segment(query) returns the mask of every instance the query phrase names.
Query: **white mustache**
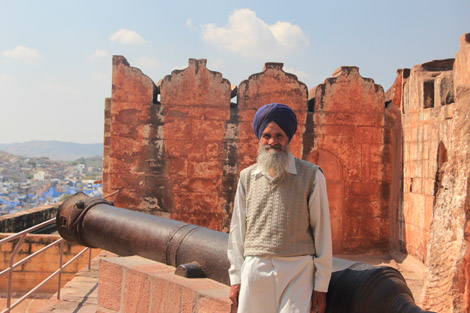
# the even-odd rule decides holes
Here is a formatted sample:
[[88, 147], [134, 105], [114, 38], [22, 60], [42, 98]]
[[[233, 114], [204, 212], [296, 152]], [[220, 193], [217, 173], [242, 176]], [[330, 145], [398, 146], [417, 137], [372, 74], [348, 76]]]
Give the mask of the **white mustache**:
[[276, 144], [272, 146], [268, 144], [263, 146], [265, 147], [264, 148], [268, 150], [271, 149], [275, 149], [284, 150], [282, 146], [283, 145], [277, 144]]

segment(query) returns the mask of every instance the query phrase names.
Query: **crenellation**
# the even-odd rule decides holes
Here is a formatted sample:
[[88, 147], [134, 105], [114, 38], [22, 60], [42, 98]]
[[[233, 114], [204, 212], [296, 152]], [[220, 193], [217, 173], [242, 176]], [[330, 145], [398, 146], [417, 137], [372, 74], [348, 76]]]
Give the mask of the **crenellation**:
[[206, 60], [190, 59], [187, 68], [174, 71], [155, 84], [139, 70], [130, 66], [123, 56], [113, 57], [113, 97], [105, 102], [105, 134], [103, 182], [106, 192], [121, 190], [115, 201], [119, 206], [182, 220], [219, 230], [228, 231], [239, 171], [255, 162], [258, 144], [252, 128], [252, 120], [257, 109], [266, 103], [279, 102], [289, 105], [298, 115], [298, 132], [290, 144], [291, 152], [296, 156], [320, 165], [327, 180], [334, 253], [406, 253], [420, 260], [427, 267], [422, 301], [426, 307], [441, 312], [464, 312], [463, 307], [470, 307], [470, 300], [452, 301], [457, 297], [468, 299], [470, 275], [465, 266], [470, 263], [468, 191], [470, 172], [470, 105], [470, 33], [460, 37], [460, 47], [455, 59], [436, 60], [397, 70], [395, 82], [387, 92], [371, 78], [363, 78], [356, 66], [341, 66], [320, 84], [310, 89], [294, 75], [284, 72], [282, 63], [267, 62], [261, 72], [250, 75], [238, 85], [233, 85], [219, 73], [208, 70]]

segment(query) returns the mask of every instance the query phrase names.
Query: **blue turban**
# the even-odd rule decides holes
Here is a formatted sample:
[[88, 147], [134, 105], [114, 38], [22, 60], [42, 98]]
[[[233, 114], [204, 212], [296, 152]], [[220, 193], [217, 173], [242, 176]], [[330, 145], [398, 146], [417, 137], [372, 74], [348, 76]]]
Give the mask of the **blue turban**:
[[270, 122], [274, 122], [282, 129], [287, 136], [290, 142], [297, 129], [297, 118], [295, 114], [291, 108], [286, 105], [279, 103], [271, 103], [263, 106], [258, 109], [253, 120], [253, 128], [256, 136], [259, 140], [261, 137], [263, 132]]

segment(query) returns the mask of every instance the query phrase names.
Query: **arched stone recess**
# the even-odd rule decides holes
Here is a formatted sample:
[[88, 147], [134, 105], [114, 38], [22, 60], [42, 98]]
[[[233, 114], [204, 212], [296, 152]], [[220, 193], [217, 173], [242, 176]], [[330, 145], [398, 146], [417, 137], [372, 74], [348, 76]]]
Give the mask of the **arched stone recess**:
[[[327, 151], [338, 159], [342, 170], [341, 174], [344, 191], [344, 202], [342, 216], [342, 233], [343, 239], [340, 253], [382, 252], [388, 251], [390, 235], [389, 221], [390, 195], [386, 191], [391, 179], [391, 164], [384, 138], [385, 129], [384, 116], [385, 99], [382, 87], [375, 84], [372, 79], [360, 77], [358, 67], [341, 67], [333, 73], [333, 77], [327, 79], [321, 84], [311, 89], [309, 93], [310, 110], [313, 111], [314, 136], [313, 155], [321, 151]], [[329, 185], [329, 189], [335, 188]]]
[[239, 135], [239, 171], [248, 166], [256, 162], [256, 158], [258, 147], [258, 141], [253, 132], [252, 124], [253, 118], [258, 108], [266, 104], [275, 102], [285, 104], [291, 107], [296, 113], [298, 120], [298, 129], [290, 144], [290, 149], [294, 156], [302, 158], [302, 137], [305, 121], [307, 109], [307, 96], [308, 90], [306, 85], [298, 80], [297, 76], [284, 72], [282, 63], [266, 63], [261, 73], [250, 75], [248, 79], [241, 82], [239, 86], [237, 95], [239, 114], [240, 118], [239, 123], [240, 134]]
[[162, 174], [165, 164], [162, 153], [162, 145], [160, 133], [162, 123], [159, 114], [159, 106], [157, 102], [157, 88], [153, 81], [138, 69], [130, 66], [126, 59], [121, 56], [113, 56], [112, 86], [112, 96], [108, 114], [110, 138], [107, 149], [109, 155], [107, 166], [111, 174], [104, 183], [109, 184], [104, 188], [109, 192], [120, 191], [114, 198], [114, 203], [119, 206], [152, 214], [159, 214], [166, 211], [167, 199], [165, 195], [166, 177]]
[[210, 71], [206, 66], [207, 61], [203, 59], [189, 59], [188, 68], [181, 70], [176, 70], [163, 78], [160, 86], [162, 113], [164, 120], [162, 135], [164, 142], [164, 153], [167, 164], [167, 174], [169, 185], [168, 193], [172, 201], [170, 210], [172, 218], [218, 230], [223, 230], [224, 221], [228, 218], [229, 203], [234, 188], [235, 180], [225, 183], [224, 168], [227, 173], [227, 162], [234, 162], [227, 160], [224, 140], [231, 136], [226, 131], [233, 131], [228, 121], [232, 118], [230, 113], [231, 86], [229, 81], [223, 78], [221, 73]]
[[345, 196], [344, 192], [343, 167], [339, 158], [330, 151], [320, 149], [307, 156], [306, 160], [316, 164], [320, 166], [325, 176], [326, 180], [330, 213], [330, 217], [332, 233], [333, 253], [338, 254], [343, 251], [343, 241], [348, 238], [344, 238], [343, 222], [344, 224], [343, 217], [345, 212], [344, 207], [344, 202]]

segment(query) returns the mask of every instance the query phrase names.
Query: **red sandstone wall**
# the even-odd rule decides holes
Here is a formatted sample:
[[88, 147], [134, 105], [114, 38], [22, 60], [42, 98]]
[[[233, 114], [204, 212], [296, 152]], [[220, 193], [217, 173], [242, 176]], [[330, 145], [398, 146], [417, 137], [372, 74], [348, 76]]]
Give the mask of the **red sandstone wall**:
[[110, 156], [111, 124], [111, 98], [105, 98], [104, 122], [104, 132], [103, 155], [103, 170], [102, 168], [103, 173], [102, 177], [103, 183], [103, 196], [110, 194], [109, 188], [110, 188], [109, 178], [110, 178], [109, 174], [110, 168]]
[[126, 59], [121, 56], [114, 56], [113, 61], [113, 82], [111, 106], [111, 136], [109, 152], [109, 168], [110, 176], [104, 190], [111, 192], [121, 190], [116, 196], [114, 201], [116, 205], [153, 214], [162, 214], [166, 212], [167, 192], [167, 179], [164, 174], [165, 164], [163, 160], [163, 147], [161, 125], [160, 107], [156, 100], [157, 90], [152, 80], [146, 76], [138, 69], [129, 66]]
[[220, 230], [224, 228], [224, 222], [228, 219], [230, 210], [225, 193], [229, 192], [227, 184], [224, 185], [224, 165], [226, 161], [224, 140], [227, 132], [226, 124], [229, 119], [231, 87], [230, 82], [222, 77], [221, 73], [209, 71], [206, 67], [206, 60], [200, 60], [190, 59], [188, 69], [174, 71], [163, 79], [160, 89], [163, 120], [163, 127], [162, 136], [164, 143], [164, 158], [166, 162], [166, 177], [169, 181], [168, 196], [172, 198], [171, 213], [171, 218]]
[[[470, 34], [460, 37], [461, 46], [452, 69], [452, 60], [431, 61], [399, 72], [394, 85], [385, 96], [383, 90], [370, 79], [363, 79], [355, 67], [342, 67], [322, 84], [312, 89], [307, 102], [306, 86], [293, 75], [285, 73], [280, 63], [267, 63], [263, 72], [252, 75], [240, 84], [238, 91], [238, 104], [230, 103], [230, 85], [220, 74], [207, 70], [203, 60], [191, 60], [188, 68], [168, 75], [161, 85], [161, 104], [156, 100], [159, 88], [137, 69], [130, 67], [122, 56], [113, 59], [113, 95], [110, 108], [109, 177], [103, 180], [108, 193], [120, 188], [117, 205], [161, 215], [174, 217], [227, 231], [237, 176], [240, 170], [256, 161], [257, 142], [251, 127], [253, 115], [261, 105], [272, 102], [282, 102], [292, 106], [299, 118], [299, 129], [291, 144], [292, 154], [319, 164], [324, 170], [328, 186], [335, 253], [383, 252], [399, 248], [422, 260], [427, 266], [423, 303], [430, 309], [441, 312], [470, 312], [470, 207], [468, 198], [470, 129]], [[196, 145], [185, 136], [194, 136], [201, 145]], [[203, 212], [210, 212], [205, 220]]]
[[228, 297], [230, 287], [209, 279], [188, 279], [174, 274], [175, 268], [153, 261], [135, 256], [120, 258], [105, 258], [100, 261], [98, 284], [98, 307], [97, 312], [104, 313], [116, 313], [120, 312], [133, 313], [149, 312], [156, 313], [216, 313], [231, 312], [231, 303]]
[[[436, 180], [441, 167], [447, 157], [447, 150], [452, 149], [453, 109], [454, 94], [452, 80], [452, 71], [453, 59], [434, 61], [415, 66], [411, 69], [410, 76], [404, 84], [403, 99], [403, 165], [403, 220], [400, 239], [402, 249], [424, 262], [426, 258], [426, 249], [430, 234], [430, 229], [433, 218], [433, 208], [435, 204], [439, 184]], [[438, 156], [439, 148], [443, 158], [440, 162]]]
[[330, 205], [333, 241], [333, 252], [338, 253], [344, 252], [353, 253], [387, 251], [389, 247], [390, 232], [389, 228], [390, 170], [389, 142], [385, 142], [384, 105], [384, 93], [382, 87], [374, 84], [373, 79], [365, 79], [360, 76], [357, 67], [342, 67], [323, 83], [310, 91], [313, 112], [314, 136], [308, 138], [313, 149], [307, 158], [323, 168], [327, 181]]
[[[357, 68], [343, 68], [317, 90], [317, 107], [308, 109], [307, 88], [296, 76], [283, 72], [281, 63], [267, 63], [261, 73], [254, 74], [240, 84], [237, 95], [238, 105], [230, 102], [231, 85], [221, 74], [207, 70], [205, 60], [190, 60], [188, 68], [176, 71], [164, 78], [158, 87], [137, 69], [130, 67], [123, 57], [115, 57], [113, 63], [113, 95], [110, 108], [109, 170], [111, 174], [104, 183], [110, 185], [105, 190], [112, 192], [117, 189], [122, 190], [116, 197], [116, 205], [174, 218], [219, 230], [228, 230], [231, 209], [239, 171], [256, 162], [258, 141], [252, 131], [252, 119], [257, 109], [266, 103], [279, 102], [289, 105], [298, 115], [298, 130], [291, 143], [291, 151], [295, 156], [315, 162], [322, 166], [327, 177], [332, 219], [335, 252], [348, 252], [383, 251], [389, 248], [389, 233], [390, 137], [384, 124], [384, 96], [382, 88], [375, 85], [372, 80], [360, 77]], [[158, 91], [161, 95], [161, 104], [155, 100]]]
[[470, 70], [469, 62], [470, 58], [470, 34], [466, 34], [460, 37], [460, 48], [457, 54], [453, 68], [453, 81], [455, 96], [455, 103], [450, 105], [454, 112], [450, 116], [441, 111], [441, 116], [447, 120], [438, 122], [434, 127], [442, 130], [444, 124], [449, 126], [445, 128], [445, 132], [441, 131], [435, 139], [442, 139], [447, 148], [447, 158], [443, 158], [440, 153], [434, 156], [437, 161], [437, 177], [438, 182], [433, 211], [425, 263], [427, 270], [425, 274], [422, 303], [425, 308], [430, 308], [437, 312], [470, 312], [470, 202], [469, 198], [470, 188]]
[[393, 85], [386, 93], [385, 124], [385, 142], [390, 143], [391, 174], [390, 197], [390, 250], [394, 253], [399, 251], [399, 239], [404, 235], [399, 233], [402, 228], [403, 220], [403, 192], [402, 188], [403, 184], [402, 174], [403, 164], [403, 138], [401, 114], [403, 90], [403, 85], [406, 79], [409, 75], [409, 69], [401, 69], [397, 71], [397, 76]]
[[304, 83], [300, 82], [295, 75], [284, 72], [282, 63], [266, 63], [262, 72], [251, 75], [248, 79], [241, 82], [239, 87], [237, 96], [239, 113], [239, 137], [238, 152], [239, 158], [238, 167], [238, 171], [255, 163], [258, 149], [258, 140], [254, 134], [252, 124], [253, 118], [258, 108], [266, 104], [275, 102], [285, 104], [291, 107], [296, 113], [298, 120], [298, 127], [297, 131], [290, 143], [290, 149], [293, 155], [302, 159], [302, 143], [307, 107], [307, 96], [308, 92], [307, 87]]

